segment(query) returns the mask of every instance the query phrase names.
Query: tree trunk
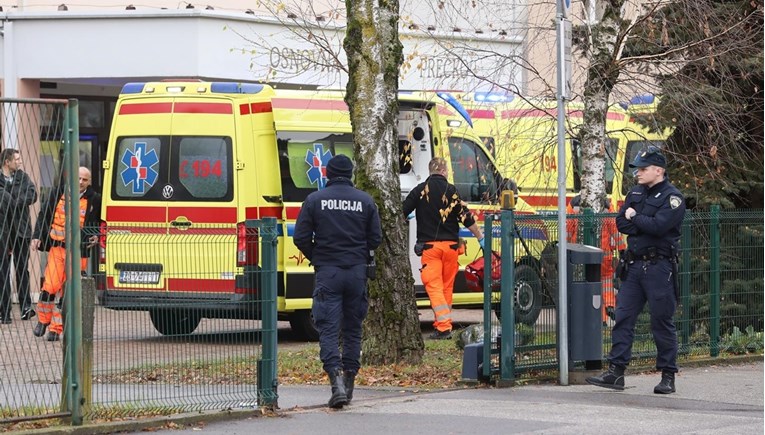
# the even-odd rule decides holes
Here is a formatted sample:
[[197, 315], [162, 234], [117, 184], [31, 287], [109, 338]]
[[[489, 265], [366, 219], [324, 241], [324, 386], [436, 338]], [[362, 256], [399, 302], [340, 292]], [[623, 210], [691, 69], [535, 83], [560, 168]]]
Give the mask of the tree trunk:
[[620, 71], [618, 61], [621, 51], [619, 39], [624, 21], [622, 17], [624, 0], [610, 0], [599, 3], [603, 6], [602, 17], [588, 27], [589, 50], [586, 50], [589, 65], [587, 79], [584, 86], [584, 110], [581, 130], [582, 172], [581, 176], [582, 184], [581, 194], [582, 206], [592, 208], [596, 212], [606, 211], [600, 199], [606, 195], [605, 173], [606, 157], [606, 120], [608, 111], [610, 94], [619, 77]]
[[383, 237], [382, 243], [376, 254], [378, 272], [377, 280], [369, 282], [369, 313], [365, 322], [362, 346], [363, 363], [374, 365], [397, 363], [417, 364], [421, 362], [424, 349], [413, 287], [413, 280], [407, 253], [407, 226], [404, 221], [399, 176], [397, 134], [398, 94], [398, 74], [402, 59], [402, 46], [398, 37], [398, 0], [346, 0], [347, 16], [347, 28], [344, 46], [348, 58], [349, 74], [346, 97], [354, 133], [354, 145], [356, 160], [356, 185], [371, 194], [379, 207]]

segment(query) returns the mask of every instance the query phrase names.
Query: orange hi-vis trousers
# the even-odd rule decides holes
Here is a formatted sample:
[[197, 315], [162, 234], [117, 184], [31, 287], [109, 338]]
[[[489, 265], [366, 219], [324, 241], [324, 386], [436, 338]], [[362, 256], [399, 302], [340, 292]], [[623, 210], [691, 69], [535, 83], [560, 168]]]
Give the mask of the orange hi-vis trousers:
[[427, 242], [433, 247], [424, 250], [421, 259], [422, 265], [421, 278], [427, 292], [435, 318], [434, 325], [435, 329], [442, 332], [452, 330], [451, 308], [452, 304], [454, 282], [459, 268], [458, 257], [458, 251], [451, 247], [458, 242], [450, 241]]
[[[38, 322], [45, 324], [49, 324], [49, 331], [61, 334], [63, 331], [63, 325], [61, 313], [55, 303], [56, 298], [63, 299], [64, 291], [64, 283], [66, 279], [66, 270], [65, 266], [66, 254], [66, 249], [63, 247], [51, 247], [48, 256], [46, 267], [44, 273], [44, 280], [37, 306]], [[81, 270], [86, 270], [87, 264], [87, 257], [81, 260]]]

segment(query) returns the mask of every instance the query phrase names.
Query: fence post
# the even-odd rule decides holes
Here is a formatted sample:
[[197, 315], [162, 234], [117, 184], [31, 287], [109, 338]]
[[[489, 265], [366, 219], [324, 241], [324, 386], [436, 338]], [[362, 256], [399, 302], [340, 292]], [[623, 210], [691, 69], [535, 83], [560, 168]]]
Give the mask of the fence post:
[[690, 286], [690, 269], [692, 241], [691, 232], [691, 225], [692, 217], [686, 216], [682, 224], [681, 239], [681, 247], [682, 259], [679, 270], [681, 281], [681, 287], [680, 292], [682, 308], [681, 321], [681, 344], [685, 349], [689, 345], [690, 331], [690, 307], [691, 303]]
[[66, 316], [64, 323], [64, 380], [62, 380], [62, 411], [71, 411], [71, 424], [81, 426], [83, 421], [82, 408], [82, 391], [81, 387], [82, 371], [82, 305], [80, 263], [80, 245], [81, 241], [80, 214], [78, 197], [79, 187], [79, 129], [78, 100], [70, 99], [65, 115], [64, 144], [65, 176], [62, 181], [68, 183], [65, 189], [66, 213], [66, 231], [65, 240], [67, 251], [66, 271], [67, 275], [64, 292], [64, 308]]
[[581, 216], [580, 221], [582, 228], [582, 238], [581, 243], [585, 245], [592, 246], [599, 246], [599, 243], [596, 242], [595, 231], [595, 223], [594, 212], [592, 208], [583, 208]]
[[503, 209], [501, 213], [501, 249], [503, 260], [501, 264], [501, 276], [511, 279], [501, 279], [500, 300], [502, 301], [500, 306], [502, 319], [500, 323], [502, 332], [500, 343], [500, 381], [510, 381], [514, 380], [515, 360], [515, 328], [514, 309], [515, 289], [514, 266], [515, 230], [514, 214], [512, 209], [507, 210]]
[[[482, 374], [484, 378], [489, 379], [491, 374], [491, 326], [492, 287], [492, 281], [491, 277], [492, 265], [493, 233], [493, 222], [495, 218], [494, 214], [486, 213], [484, 216], [484, 227], [483, 231], [484, 237], [484, 247], [483, 251], [484, 263], [484, 276], [483, 283], [484, 305], [483, 311], [484, 315], [483, 324], [484, 328], [483, 335], [483, 357]], [[500, 310], [503, 306], [504, 299], [500, 297]], [[502, 253], [504, 257], [504, 250]]]
[[266, 217], [261, 220], [258, 230], [261, 244], [260, 249], [262, 266], [259, 279], [261, 284], [261, 310], [262, 356], [258, 364], [258, 406], [277, 406], [276, 386], [277, 382], [277, 314], [276, 303], [277, 281], [277, 223], [274, 217]]
[[711, 252], [710, 253], [710, 345], [710, 356], [715, 357], [719, 356], [720, 320], [720, 206], [716, 204], [711, 206], [710, 233], [711, 238], [710, 245]]

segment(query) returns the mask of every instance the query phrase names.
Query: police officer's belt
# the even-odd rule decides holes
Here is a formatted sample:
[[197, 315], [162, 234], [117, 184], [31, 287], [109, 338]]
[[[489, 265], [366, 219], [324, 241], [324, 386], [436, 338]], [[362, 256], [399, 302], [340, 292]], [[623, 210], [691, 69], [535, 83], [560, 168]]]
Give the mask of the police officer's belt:
[[626, 251], [626, 262], [630, 262], [642, 260], [643, 261], [654, 261], [663, 260], [672, 260], [672, 258], [668, 256], [662, 255], [653, 255], [645, 254], [641, 255], [635, 254], [631, 251]]

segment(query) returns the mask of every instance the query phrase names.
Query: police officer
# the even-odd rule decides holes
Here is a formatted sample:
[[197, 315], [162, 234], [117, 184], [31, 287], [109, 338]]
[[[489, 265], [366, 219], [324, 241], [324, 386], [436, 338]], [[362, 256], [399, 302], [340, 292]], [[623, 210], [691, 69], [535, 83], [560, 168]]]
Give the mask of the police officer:
[[[351, 180], [353, 169], [352, 161], [345, 155], [335, 155], [326, 166], [327, 183], [326, 188], [310, 194], [304, 202], [296, 222], [294, 234], [294, 243], [315, 268], [315, 285], [313, 296], [312, 314], [320, 336], [320, 358], [329, 377], [332, 391], [328, 406], [340, 409], [352, 399], [355, 377], [360, 367], [362, 324], [368, 309], [366, 286], [367, 276], [367, 265], [373, 252], [381, 243], [380, 219], [377, 208], [371, 196], [355, 188]], [[342, 356], [339, 350], [339, 339], [342, 331]]]
[[655, 394], [669, 394], [675, 392], [675, 374], [678, 370], [676, 359], [678, 349], [676, 331], [673, 318], [677, 303], [676, 296], [677, 256], [682, 223], [686, 209], [684, 198], [678, 189], [669, 182], [666, 176], [666, 159], [655, 146], [640, 152], [630, 167], [637, 168], [635, 172], [638, 184], [629, 193], [616, 218], [617, 226], [620, 232], [627, 235], [628, 249], [623, 258], [624, 268], [621, 274], [622, 285], [617, 299], [615, 324], [612, 333], [612, 348], [608, 357], [610, 368], [599, 376], [586, 378], [588, 383], [602, 387], [620, 390], [624, 390], [624, 371], [630, 361], [636, 321], [646, 302], [649, 306], [652, 332], [657, 349], [656, 368], [662, 372], [661, 382], [653, 388]]

